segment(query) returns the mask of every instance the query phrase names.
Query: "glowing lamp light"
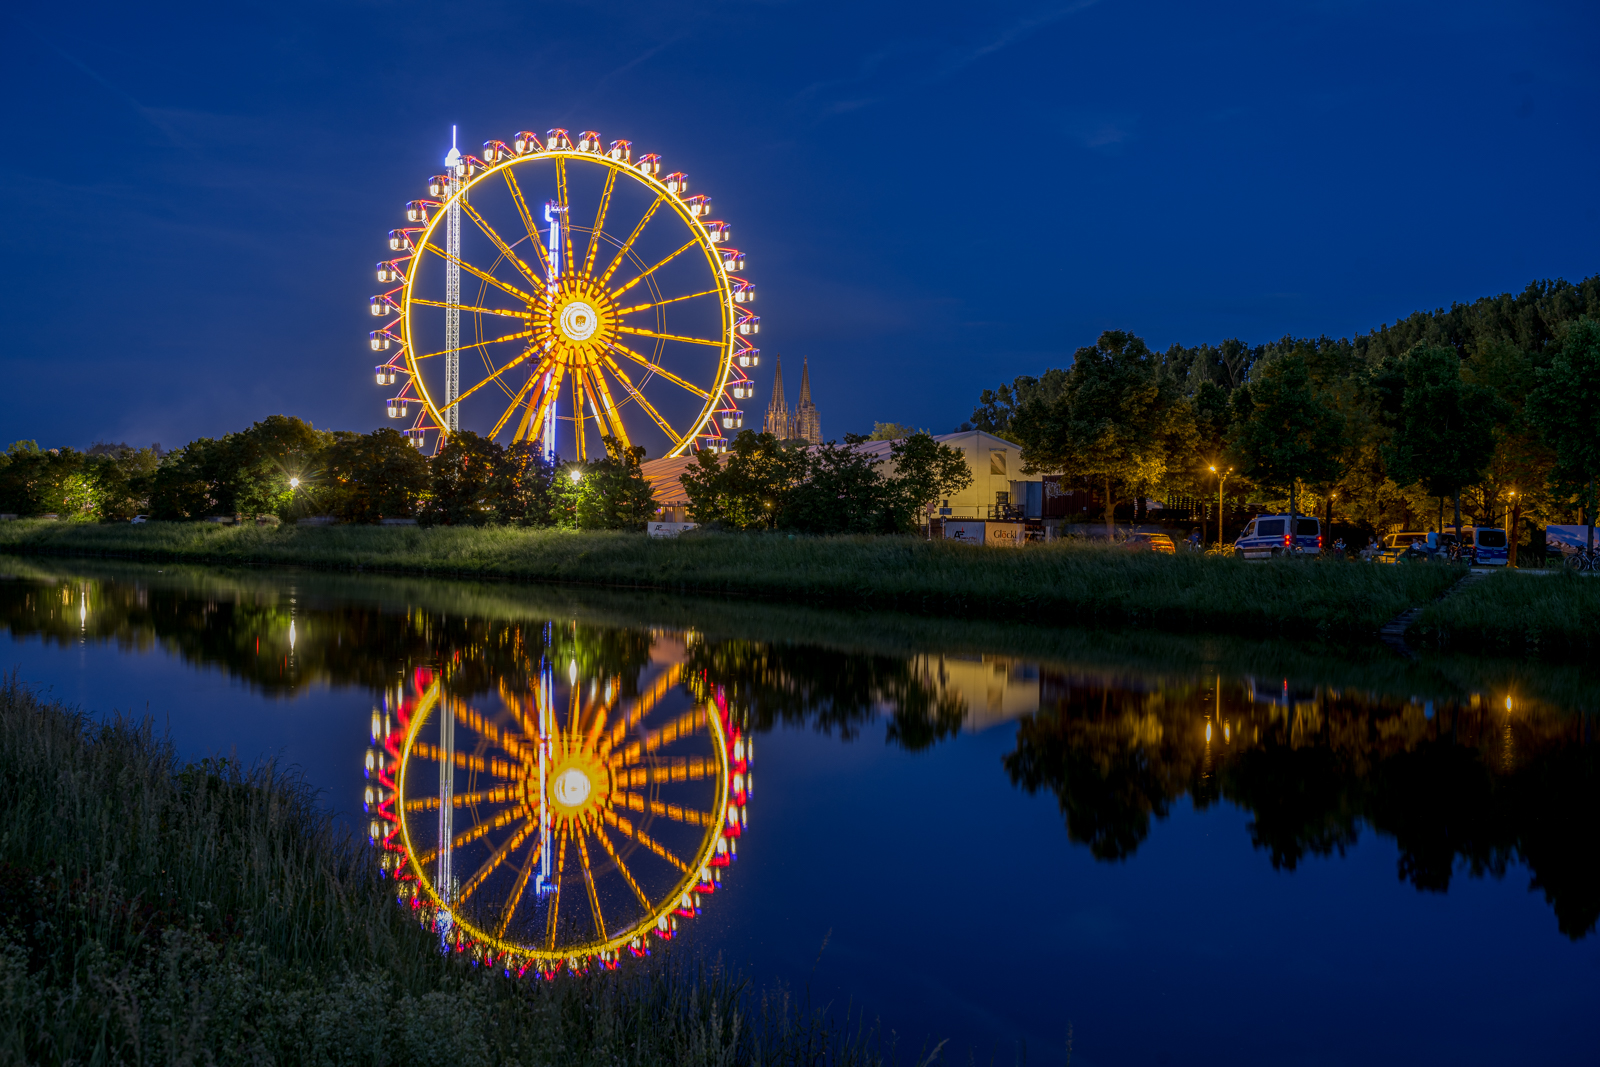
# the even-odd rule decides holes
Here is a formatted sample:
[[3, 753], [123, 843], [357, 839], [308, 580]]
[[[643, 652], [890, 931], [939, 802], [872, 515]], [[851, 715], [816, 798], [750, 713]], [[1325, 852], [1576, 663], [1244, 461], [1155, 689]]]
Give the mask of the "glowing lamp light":
[[572, 482], [576, 483], [580, 481], [582, 476], [580, 470], [574, 469], [569, 472], [569, 477]]
[[300, 486], [300, 479], [297, 477], [291, 477], [289, 480], [289, 485], [292, 491]]

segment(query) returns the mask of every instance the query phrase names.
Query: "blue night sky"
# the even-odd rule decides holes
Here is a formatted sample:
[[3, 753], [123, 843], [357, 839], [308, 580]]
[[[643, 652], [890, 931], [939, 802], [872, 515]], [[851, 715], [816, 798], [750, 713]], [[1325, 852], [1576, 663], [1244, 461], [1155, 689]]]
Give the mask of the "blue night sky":
[[979, 389], [1060, 363], [1105, 328], [1131, 329], [1155, 345], [1361, 332], [1414, 311], [1598, 271], [1596, 4], [1359, 2], [1194, 4], [1109, 0], [1054, 3], [349, 3], [32, 5], [0, 14], [1, 147], [11, 220], [5, 231], [0, 363], [9, 392], [0, 437], [85, 447], [98, 438], [173, 446], [283, 411], [331, 428], [367, 430], [386, 423], [365, 340], [373, 263], [389, 255], [384, 237], [439, 165], [454, 122], [468, 145], [556, 125], [626, 139], [689, 174], [737, 231], [761, 294], [762, 352], [786, 357], [791, 405], [804, 356], [828, 437], [895, 419], [946, 432], [969, 415]]

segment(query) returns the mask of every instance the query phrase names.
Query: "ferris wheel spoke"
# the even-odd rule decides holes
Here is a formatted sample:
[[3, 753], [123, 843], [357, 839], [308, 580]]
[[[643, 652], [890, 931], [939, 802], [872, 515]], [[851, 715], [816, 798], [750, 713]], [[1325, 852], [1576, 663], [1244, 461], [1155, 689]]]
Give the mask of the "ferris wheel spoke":
[[633, 825], [631, 821], [619, 815], [613, 809], [605, 809], [605, 820], [628, 837], [636, 841], [677, 868], [684, 873], [690, 873], [690, 868], [674, 854], [641, 829]]
[[526, 841], [532, 832], [531, 821], [518, 829], [509, 840], [496, 850], [462, 887], [456, 898], [456, 902], [463, 902], [476, 891], [511, 854]]
[[567, 828], [563, 824], [557, 836], [557, 871], [547, 923], [547, 948], [553, 950], [555, 945], [561, 890], [564, 872], [567, 838]]
[[553, 274], [547, 252], [542, 242], [539, 229], [527, 204], [510, 166], [500, 168], [529, 239], [536, 251], [538, 258], [547, 278]]
[[514, 441], [528, 440], [531, 430], [537, 432], [542, 430], [543, 420], [548, 417], [547, 413], [541, 414], [539, 423], [531, 425], [535, 411], [545, 412], [550, 399], [558, 395], [562, 377], [564, 373], [564, 364], [552, 362], [548, 360], [542, 362], [530, 381], [541, 382], [545, 372], [551, 376], [548, 384], [542, 385], [536, 401], [528, 401], [513, 437]]
[[702, 780], [714, 777], [720, 772], [715, 760], [696, 756], [642, 761], [615, 771], [618, 786], [638, 786], [652, 784]]
[[652, 203], [621, 246], [611, 262], [598, 280], [598, 284], [603, 287], [607, 284], [612, 275], [621, 264], [647, 225], [661, 205], [666, 202], [665, 194], [659, 194]]
[[[461, 346], [456, 351], [465, 351], [471, 349], [510, 341], [527, 339], [533, 336], [534, 331], [529, 329], [500, 337]], [[435, 358], [447, 354], [446, 350], [419, 355], [413, 358], [418, 360]]]
[[521, 364], [540, 350], [530, 345], [523, 353], [517, 356], [451, 401], [440, 408], [441, 412], [457, 406], [478, 390], [495, 381], [504, 373]]
[[626, 375], [608, 354], [605, 358], [606, 365], [618, 379], [628, 393], [676, 446], [682, 442], [682, 438], [660, 414], [655, 408], [631, 382]]
[[606, 826], [602, 824], [597, 826], [595, 835], [646, 911], [652, 910], [651, 903], [617, 852], [609, 837]]
[[582, 384], [583, 393], [588, 403], [590, 412], [598, 433], [602, 436], [608, 436], [608, 426], [600, 404], [593, 388], [591, 371], [586, 367], [581, 369], [577, 377]]
[[525, 303], [538, 303], [542, 298], [536, 297], [496, 278], [492, 275], [456, 256], [451, 255], [429, 241], [424, 247], [448, 262], [453, 262], [462, 269]]
[[496, 926], [495, 938], [503, 938], [506, 930], [524, 893], [528, 881], [540, 858], [539, 840], [536, 836], [533, 848], [529, 850]]
[[717, 295], [721, 293], [721, 289], [713, 289], [696, 293], [653, 302], [622, 309], [615, 313], [620, 316], [635, 313], [705, 296]]
[[574, 271], [574, 258], [571, 241], [571, 229], [569, 192], [564, 158], [558, 156], [556, 160], [557, 186], [558, 203], [561, 209], [558, 221], [562, 231], [563, 261], [562, 277], [570, 277]]
[[618, 171], [608, 167], [606, 180], [595, 222], [592, 230], [583, 268], [583, 273], [588, 276], [592, 271]]
[[[499, 434], [511, 417], [523, 403], [528, 393], [538, 385], [541, 377], [539, 371], [546, 365], [542, 362], [513, 398], [511, 403], [506, 410], [496, 422], [489, 435], [491, 440]], [[524, 732], [527, 732], [527, 723], [519, 718], [523, 723]], [[532, 411], [532, 405], [530, 401], [528, 410]], [[537, 736], [536, 732], [529, 736]], [[520, 436], [513, 439], [520, 440]]]
[[649, 799], [641, 794], [629, 791], [619, 791], [616, 795], [620, 804], [631, 810], [661, 816], [673, 821], [699, 826], [708, 826], [715, 825], [715, 819], [712, 813], [703, 812], [677, 805]]
[[[547, 284], [546, 279], [539, 277], [512, 249], [469, 203], [463, 201], [462, 208], [503, 256], [514, 264], [520, 273], [538, 288], [544, 288]], [[533, 244], [538, 245], [537, 239], [532, 239]]]
[[584, 829], [580, 825], [576, 834], [582, 868], [596, 932], [602, 941], [608, 938], [591, 867]]
[[636, 362], [650, 369], [656, 374], [705, 399], [711, 399], [712, 394], [676, 375], [623, 344], [613, 341], [612, 347]]
[[697, 247], [699, 243], [698, 238], [691, 237], [689, 241], [637, 276], [633, 278], [611, 293], [613, 300], [644, 280], [656, 271], [669, 263], [679, 255], [693, 247]]
[[[631, 442], [609, 389], [598, 366], [588, 372], [603, 403], [607, 419], [612, 429], [612, 436], [625, 448], [631, 448]], [[597, 738], [598, 730], [604, 723], [604, 716], [600, 716], [587, 744], [592, 747]]]
[[624, 747], [621, 754], [621, 766], [630, 767], [641, 762], [642, 758], [666, 745], [677, 741], [703, 729], [708, 723], [707, 713], [705, 707], [696, 707], [659, 729], [648, 733], [642, 740]]
[[697, 338], [680, 335], [663, 333], [643, 328], [624, 326], [617, 326], [619, 332], [658, 339], [676, 341], [697, 344], [721, 349], [726, 347], [725, 342]]
[[528, 320], [532, 317], [531, 312], [505, 310], [457, 304], [452, 305], [441, 302], [418, 298], [413, 298], [410, 302], [416, 305], [443, 308], [451, 307], [463, 312], [518, 318]]
[[664, 698], [678, 682], [681, 676], [682, 668], [681, 664], [675, 664], [659, 678], [650, 691], [638, 697], [634, 705], [613, 729], [601, 750], [608, 752], [620, 742], [629, 730], [646, 716], [660, 700]]

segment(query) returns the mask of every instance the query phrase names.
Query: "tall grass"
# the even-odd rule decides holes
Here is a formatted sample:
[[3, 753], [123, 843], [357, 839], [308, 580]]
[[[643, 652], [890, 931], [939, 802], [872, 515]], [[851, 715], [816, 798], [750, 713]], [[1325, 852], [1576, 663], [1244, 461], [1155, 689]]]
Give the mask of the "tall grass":
[[1424, 609], [1410, 630], [1410, 639], [1421, 646], [1463, 653], [1498, 655], [1523, 655], [1594, 663], [1600, 655], [1600, 580], [1563, 571], [1539, 575], [1527, 575], [1508, 572], [1497, 574]]
[[1168, 557], [1065, 542], [1011, 550], [894, 537], [803, 537], [696, 534], [676, 539], [650, 539], [641, 535], [504, 528], [227, 527], [211, 524], [153, 523], [137, 527], [16, 522], [0, 524], [0, 552], [66, 554], [233, 564], [281, 564], [457, 577], [490, 577], [624, 587], [972, 617], [1007, 618], [1048, 625], [1138, 625], [1178, 631], [1219, 631], [1256, 636], [1367, 638], [1393, 616], [1438, 594], [1461, 575], [1455, 568], [1370, 566], [1300, 561], [1257, 563], [1189, 555]]
[[441, 1064], [661, 1065], [795, 1067], [877, 1067], [883, 1060], [869, 1032], [847, 1030], [779, 995], [753, 998], [738, 980], [716, 969], [661, 961], [629, 971], [538, 983], [515, 980], [439, 954], [436, 940], [403, 912], [359, 846], [340, 836], [303, 786], [263, 768], [248, 772], [223, 761], [183, 766], [147, 725], [101, 724], [37, 698], [12, 679], [0, 686], [0, 1051], [3, 1064]]

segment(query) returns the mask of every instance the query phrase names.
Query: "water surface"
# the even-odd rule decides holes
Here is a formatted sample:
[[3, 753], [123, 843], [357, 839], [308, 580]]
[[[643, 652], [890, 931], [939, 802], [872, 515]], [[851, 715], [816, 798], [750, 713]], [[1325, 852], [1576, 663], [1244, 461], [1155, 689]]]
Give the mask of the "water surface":
[[[187, 756], [226, 755], [296, 766], [358, 830], [371, 829], [369, 755], [427, 700], [412, 737], [418, 787], [413, 849], [437, 853], [441, 807], [492, 821], [517, 807], [490, 766], [537, 732], [540, 706], [583, 734], [615, 736], [611, 797], [632, 838], [612, 826], [615, 861], [587, 836], [592, 896], [573, 859], [555, 925], [572, 937], [600, 910], [608, 933], [650, 917], [638, 900], [673, 891], [682, 878], [638, 836], [690, 859], [710, 829], [693, 820], [721, 805], [737, 854], [675, 920], [680, 945], [744, 966], [756, 982], [867, 1012], [907, 1050], [947, 1037], [950, 1060], [1063, 1062], [1070, 1027], [1074, 1063], [1593, 1062], [1592, 1008], [1600, 999], [1600, 778], [1594, 732], [1600, 688], [1585, 670], [1466, 660], [1403, 662], [1377, 650], [1340, 657], [1258, 643], [1062, 630], [491, 584], [4, 560], [0, 607], [10, 641], [0, 665], [86, 711], [152, 716]], [[456, 854], [457, 886], [507, 851], [471, 894], [496, 928], [525, 868], [525, 896], [539, 869], [509, 820]], [[449, 705], [462, 767], [451, 806], [439, 804], [440, 709]], [[551, 905], [536, 895], [505, 923], [508, 936], [542, 937]], [[733, 781], [736, 738], [752, 746], [738, 797], [714, 795]], [[575, 812], [607, 774], [579, 760]]]

